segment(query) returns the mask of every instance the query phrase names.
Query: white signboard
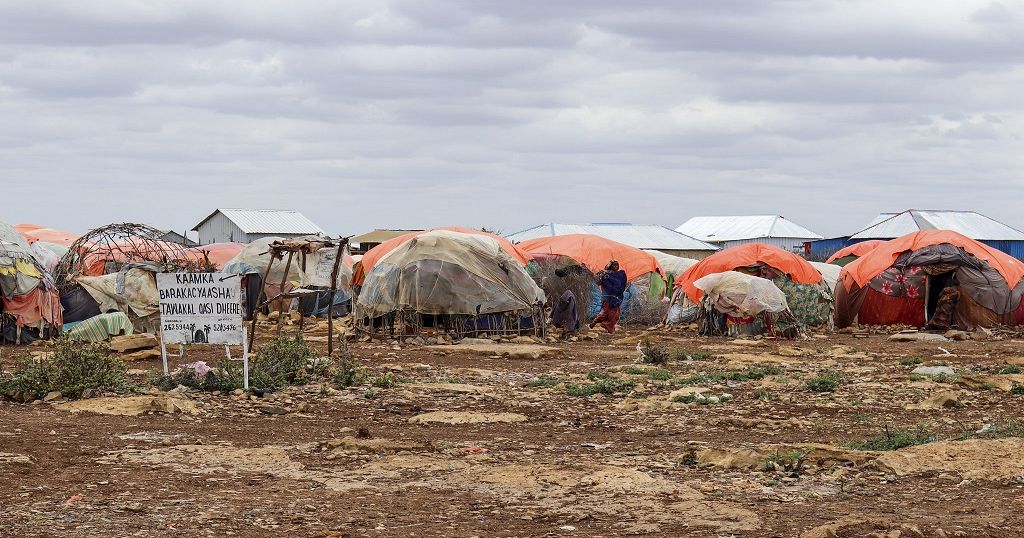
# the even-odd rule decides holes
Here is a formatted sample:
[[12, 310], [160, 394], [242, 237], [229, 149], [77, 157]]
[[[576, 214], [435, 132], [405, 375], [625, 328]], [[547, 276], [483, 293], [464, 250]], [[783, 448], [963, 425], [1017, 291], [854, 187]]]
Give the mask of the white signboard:
[[237, 345], [243, 343], [243, 333], [240, 278], [236, 275], [221, 273], [158, 273], [156, 277], [160, 300], [162, 344], [216, 344]]

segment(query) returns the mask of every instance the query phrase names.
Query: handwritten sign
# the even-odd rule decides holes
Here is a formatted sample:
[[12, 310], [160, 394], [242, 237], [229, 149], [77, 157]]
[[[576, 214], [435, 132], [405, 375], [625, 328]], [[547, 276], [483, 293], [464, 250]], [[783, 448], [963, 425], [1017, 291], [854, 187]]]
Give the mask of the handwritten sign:
[[241, 297], [241, 286], [239, 276], [223, 273], [157, 273], [157, 279], [163, 344], [241, 344], [243, 340]]

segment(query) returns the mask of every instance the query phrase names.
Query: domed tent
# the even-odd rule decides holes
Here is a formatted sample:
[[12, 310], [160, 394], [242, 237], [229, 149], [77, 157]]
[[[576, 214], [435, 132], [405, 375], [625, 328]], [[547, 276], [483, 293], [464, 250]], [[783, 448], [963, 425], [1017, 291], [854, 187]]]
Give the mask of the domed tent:
[[694, 286], [704, 293], [701, 303], [702, 309], [697, 317], [698, 333], [704, 336], [754, 334], [769, 333], [790, 336], [786, 330], [795, 326], [792, 314], [789, 310], [785, 294], [770, 280], [735, 271], [708, 274], [694, 282]]
[[383, 242], [366, 252], [358, 263], [354, 265], [351, 283], [353, 287], [362, 286], [366, 276], [383, 256], [417, 236], [434, 231], [449, 231], [472, 235], [478, 235], [491, 238], [498, 242], [501, 248], [521, 265], [526, 266], [531, 260], [530, 256], [521, 249], [506, 239], [491, 233], [475, 229], [460, 227], [446, 227], [429, 230], [410, 232]]
[[34, 256], [26, 240], [10, 225], [0, 222], [0, 342], [26, 343], [59, 330], [63, 323], [62, 313], [59, 298], [50, 276]]
[[934, 311], [939, 294], [952, 276], [958, 280], [961, 292], [955, 313], [955, 323], [965, 328], [1002, 324], [1013, 325], [1024, 322], [1024, 309], [1020, 303], [1024, 291], [1024, 263], [1009, 255], [955, 232], [947, 230], [928, 230], [913, 233], [888, 241], [843, 268], [837, 291], [835, 321], [839, 328], [855, 323], [884, 325], [899, 324], [924, 326]]
[[772, 245], [753, 243], [740, 245], [723, 250], [699, 262], [675, 280], [675, 284], [693, 302], [699, 304], [703, 293], [694, 283], [699, 279], [707, 275], [729, 271], [738, 271], [771, 280], [785, 293], [789, 307], [799, 324], [806, 326], [817, 326], [831, 323], [832, 294], [819, 271], [803, 258]]
[[667, 282], [674, 282], [676, 278], [686, 272], [689, 268], [698, 263], [696, 259], [681, 257], [663, 253], [656, 250], [645, 249], [644, 252], [648, 252], [655, 258], [662, 269], [665, 275]]
[[433, 230], [410, 238], [377, 260], [367, 274], [355, 304], [356, 325], [362, 330], [373, 332], [380, 330], [402, 335], [419, 333], [426, 329], [448, 334], [456, 338], [482, 333], [490, 335], [542, 333], [544, 294], [523, 268], [520, 260], [511, 256], [494, 237], [443, 230]]
[[882, 240], [868, 240], [855, 243], [843, 248], [836, 252], [827, 259], [825, 263], [834, 264], [840, 266], [844, 266], [870, 252], [886, 241]]
[[[648, 323], [662, 321], [665, 308], [658, 307], [657, 312], [648, 312], [648, 305], [658, 306], [657, 301], [666, 295], [667, 285], [662, 268], [652, 253], [599, 236], [590, 234], [569, 234], [565, 235], [541, 237], [524, 241], [517, 246], [529, 253], [540, 265], [550, 261], [558, 265], [579, 264], [593, 274], [603, 270], [610, 260], [617, 260], [630, 285], [624, 298], [621, 321]], [[601, 296], [596, 284], [591, 280], [590, 302], [587, 306], [587, 317], [595, 317], [601, 309]], [[585, 300], [577, 292], [577, 300]], [[552, 292], [545, 286], [545, 292]]]
[[205, 263], [214, 269], [220, 270], [237, 256], [246, 246], [245, 244], [233, 242], [227, 242], [223, 243], [213, 243], [196, 247], [192, 247], [192, 250], [199, 252], [203, 258]]

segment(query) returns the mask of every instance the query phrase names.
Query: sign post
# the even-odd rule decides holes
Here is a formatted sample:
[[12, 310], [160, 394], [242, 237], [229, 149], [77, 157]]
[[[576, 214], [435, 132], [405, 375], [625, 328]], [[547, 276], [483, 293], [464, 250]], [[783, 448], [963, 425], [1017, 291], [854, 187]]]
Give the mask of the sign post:
[[222, 273], [158, 273], [156, 277], [160, 300], [161, 328], [161, 349], [163, 357], [164, 375], [170, 375], [165, 345], [177, 343], [183, 351], [184, 344], [243, 345], [244, 386], [248, 390], [248, 346], [243, 334], [241, 295], [241, 282], [237, 275]]

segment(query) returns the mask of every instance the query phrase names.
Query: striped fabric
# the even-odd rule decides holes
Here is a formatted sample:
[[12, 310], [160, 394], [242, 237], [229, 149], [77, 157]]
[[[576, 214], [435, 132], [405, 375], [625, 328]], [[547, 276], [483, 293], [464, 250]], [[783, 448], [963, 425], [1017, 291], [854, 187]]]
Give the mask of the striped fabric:
[[134, 326], [125, 313], [121, 312], [113, 312], [111, 313], [101, 314], [74, 324], [69, 328], [66, 324], [65, 331], [70, 340], [83, 340], [94, 342], [109, 340], [111, 336], [133, 334]]

